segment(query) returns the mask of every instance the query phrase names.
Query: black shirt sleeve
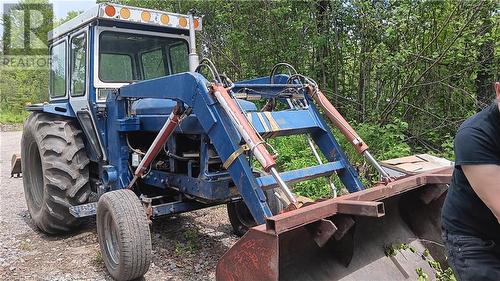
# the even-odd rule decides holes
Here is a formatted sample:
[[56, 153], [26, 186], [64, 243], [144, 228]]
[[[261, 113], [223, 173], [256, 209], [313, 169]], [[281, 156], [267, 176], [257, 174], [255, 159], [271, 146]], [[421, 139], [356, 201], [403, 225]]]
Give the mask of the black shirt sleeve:
[[476, 128], [470, 127], [465, 127], [458, 131], [454, 141], [455, 159], [455, 165], [458, 169], [462, 165], [496, 164], [500, 165], [499, 153], [496, 145], [486, 133]]

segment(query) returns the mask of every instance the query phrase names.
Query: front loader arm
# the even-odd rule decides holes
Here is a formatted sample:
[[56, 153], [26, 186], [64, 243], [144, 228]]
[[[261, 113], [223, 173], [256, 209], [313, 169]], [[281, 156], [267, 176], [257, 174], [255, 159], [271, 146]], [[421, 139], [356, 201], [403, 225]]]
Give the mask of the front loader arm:
[[[120, 98], [132, 99], [143, 98], [159, 98], [175, 100], [182, 103], [185, 107], [190, 108], [198, 120], [204, 132], [210, 139], [222, 161], [225, 162], [241, 147], [242, 137], [235, 125], [214, 96], [208, 91], [211, 84], [201, 75], [197, 73], [183, 73], [140, 82], [122, 87], [120, 91]], [[258, 184], [247, 156], [243, 154], [236, 157], [227, 169], [242, 198], [247, 205], [255, 220], [260, 224], [264, 223], [266, 217], [272, 216], [264, 193]]]

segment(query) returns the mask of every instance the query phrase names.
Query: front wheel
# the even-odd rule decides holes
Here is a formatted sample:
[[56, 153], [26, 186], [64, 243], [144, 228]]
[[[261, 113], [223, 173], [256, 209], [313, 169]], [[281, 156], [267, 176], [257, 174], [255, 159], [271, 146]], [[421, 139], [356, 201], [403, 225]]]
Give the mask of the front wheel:
[[113, 278], [120, 281], [130, 280], [138, 278], [144, 275], [148, 270], [151, 262], [152, 252], [151, 237], [147, 218], [143, 207], [139, 199], [132, 190], [124, 189], [105, 193], [99, 200], [97, 210], [97, 229], [99, 242], [102, 255], [105, 264], [108, 271]]
[[[239, 201], [227, 203], [227, 208], [229, 220], [233, 228], [234, 233], [240, 237], [244, 235], [249, 229], [257, 225], [257, 224], [250, 211], [243, 200]], [[268, 205], [273, 215], [279, 214], [283, 209], [283, 204], [277, 197], [274, 193], [274, 189], [270, 189], [265, 191], [266, 199]]]

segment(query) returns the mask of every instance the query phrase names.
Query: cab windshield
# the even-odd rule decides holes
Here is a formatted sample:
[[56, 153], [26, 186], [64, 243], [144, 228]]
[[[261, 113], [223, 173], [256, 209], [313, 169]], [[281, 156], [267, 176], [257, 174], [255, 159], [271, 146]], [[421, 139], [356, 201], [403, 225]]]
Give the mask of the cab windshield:
[[188, 47], [187, 43], [184, 39], [163, 37], [110, 31], [105, 31], [100, 34], [99, 53], [99, 77], [102, 82], [131, 82], [141, 80], [145, 80], [188, 71]]

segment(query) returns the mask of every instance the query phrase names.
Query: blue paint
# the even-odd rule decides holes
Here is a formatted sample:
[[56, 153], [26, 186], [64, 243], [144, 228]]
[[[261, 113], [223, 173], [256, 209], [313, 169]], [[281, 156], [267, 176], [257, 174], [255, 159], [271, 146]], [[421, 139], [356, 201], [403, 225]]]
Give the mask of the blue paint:
[[224, 178], [215, 180], [211, 180], [203, 177], [196, 178], [180, 174], [169, 173], [161, 171], [153, 170], [143, 178], [143, 183], [164, 189], [174, 188], [186, 194], [197, 197], [205, 201], [218, 202], [224, 202], [231, 198], [231, 195], [229, 190], [231, 179], [228, 175]]
[[[170, 113], [177, 103], [176, 101], [167, 99], [147, 98], [143, 98], [133, 102], [131, 108], [133, 113], [140, 115], [166, 115], [170, 114]], [[256, 111], [257, 109], [254, 103], [244, 100], [238, 100], [238, 102], [243, 109], [247, 111]]]
[[153, 211], [153, 217], [158, 217], [168, 215], [176, 214], [200, 209], [212, 206], [215, 204], [206, 204], [194, 201], [188, 201], [182, 202], [174, 202], [166, 203], [158, 205], [152, 207]]
[[41, 104], [35, 104], [27, 106], [26, 109], [29, 111], [43, 112], [46, 113], [58, 115], [71, 118], [76, 118], [76, 116], [71, 106], [68, 101], [64, 101], [62, 102], [57, 102]]

